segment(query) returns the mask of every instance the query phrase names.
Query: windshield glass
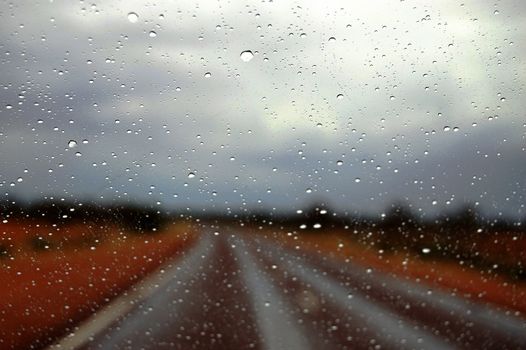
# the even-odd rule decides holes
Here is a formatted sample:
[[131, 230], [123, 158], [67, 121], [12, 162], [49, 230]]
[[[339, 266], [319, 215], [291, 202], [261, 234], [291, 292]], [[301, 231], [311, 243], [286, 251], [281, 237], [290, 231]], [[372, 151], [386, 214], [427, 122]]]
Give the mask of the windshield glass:
[[524, 114], [526, 6], [522, 1], [278, 1], [5, 1], [0, 4], [0, 294], [0, 348], [215, 348], [328, 349], [341, 348], [526, 347], [525, 223], [526, 119]]

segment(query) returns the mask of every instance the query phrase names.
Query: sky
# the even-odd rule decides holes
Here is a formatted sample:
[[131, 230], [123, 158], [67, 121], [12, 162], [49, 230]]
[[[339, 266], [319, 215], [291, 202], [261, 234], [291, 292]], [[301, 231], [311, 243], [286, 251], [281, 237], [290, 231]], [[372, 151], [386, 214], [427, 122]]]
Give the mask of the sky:
[[326, 1], [47, 1], [3, 1], [0, 5], [0, 193], [3, 198], [37, 201], [47, 198], [79, 202], [87, 201], [148, 203], [164, 208], [181, 208], [295, 210], [317, 201], [325, 202], [341, 211], [382, 214], [397, 199], [411, 203], [414, 211], [427, 216], [472, 202], [489, 215], [526, 216], [526, 122], [524, 93], [526, 78], [526, 6], [523, 1]]

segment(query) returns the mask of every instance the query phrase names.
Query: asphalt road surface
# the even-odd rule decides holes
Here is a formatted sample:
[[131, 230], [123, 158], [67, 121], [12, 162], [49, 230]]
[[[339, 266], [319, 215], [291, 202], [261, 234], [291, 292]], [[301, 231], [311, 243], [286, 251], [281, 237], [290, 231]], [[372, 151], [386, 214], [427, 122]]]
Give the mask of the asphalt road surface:
[[330, 260], [324, 257], [283, 247], [276, 243], [259, 237], [223, 230], [220, 234], [206, 233], [182, 257], [146, 280], [129, 293], [118, 299], [52, 347], [64, 349], [162, 349], [166, 348], [187, 349], [400, 349], [526, 349], [526, 321], [501, 311], [414, 283], [399, 279], [349, 263]]

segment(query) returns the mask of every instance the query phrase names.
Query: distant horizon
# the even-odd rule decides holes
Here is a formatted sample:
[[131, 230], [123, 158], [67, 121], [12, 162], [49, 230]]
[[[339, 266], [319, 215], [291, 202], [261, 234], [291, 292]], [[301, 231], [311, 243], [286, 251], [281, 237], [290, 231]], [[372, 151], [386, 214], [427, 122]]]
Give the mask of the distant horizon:
[[91, 199], [81, 200], [71, 200], [53, 197], [30, 200], [12, 197], [0, 201], [0, 205], [8, 203], [13, 204], [21, 208], [36, 206], [48, 203], [74, 207], [78, 209], [91, 206], [103, 208], [112, 207], [134, 208], [158, 211], [165, 214], [181, 214], [185, 213], [211, 215], [227, 215], [261, 214], [281, 216], [300, 216], [305, 214], [307, 210], [316, 208], [325, 209], [339, 217], [382, 219], [393, 209], [400, 208], [409, 210], [413, 217], [424, 220], [432, 220], [457, 214], [467, 209], [471, 210], [482, 220], [488, 221], [499, 220], [514, 223], [526, 222], [526, 215], [518, 216], [506, 215], [502, 212], [500, 215], [487, 211], [471, 202], [457, 203], [448, 207], [440, 208], [431, 213], [421, 213], [410, 201], [396, 200], [379, 211], [365, 211], [353, 210], [337, 207], [326, 201], [311, 201], [293, 208], [287, 207], [278, 207], [266, 205], [237, 207], [201, 206], [197, 205], [191, 206], [183, 204], [170, 206], [159, 204], [155, 201], [107, 200], [95, 200]]

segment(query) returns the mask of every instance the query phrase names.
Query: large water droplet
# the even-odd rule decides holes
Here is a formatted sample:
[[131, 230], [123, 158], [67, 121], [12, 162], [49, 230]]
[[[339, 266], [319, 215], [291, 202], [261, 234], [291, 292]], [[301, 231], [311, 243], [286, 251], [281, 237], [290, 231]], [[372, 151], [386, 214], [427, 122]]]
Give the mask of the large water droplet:
[[137, 22], [139, 17], [137, 13], [133, 12], [129, 12], [127, 16], [128, 20], [132, 23], [136, 23]]
[[196, 174], [195, 176], [195, 173], [191, 172], [189, 173], [188, 174], [188, 178], [193, 179], [191, 178], [195, 178]]
[[242, 52], [241, 51], [240, 57], [242, 61], [247, 62], [248, 62], [253, 59], [254, 55], [251, 50], [246, 50]]
[[77, 146], [77, 142], [74, 140], [70, 140], [68, 143], [68, 147], [71, 148], [73, 148]]

